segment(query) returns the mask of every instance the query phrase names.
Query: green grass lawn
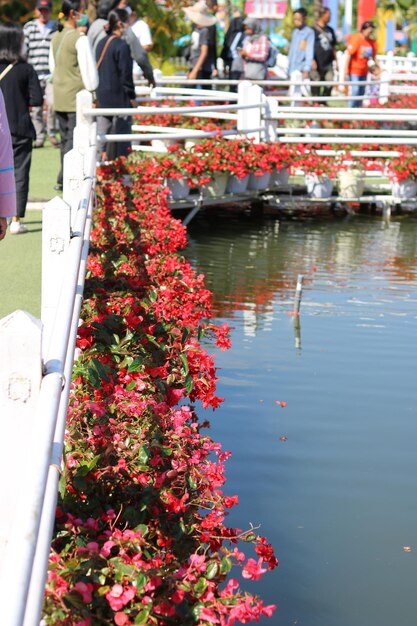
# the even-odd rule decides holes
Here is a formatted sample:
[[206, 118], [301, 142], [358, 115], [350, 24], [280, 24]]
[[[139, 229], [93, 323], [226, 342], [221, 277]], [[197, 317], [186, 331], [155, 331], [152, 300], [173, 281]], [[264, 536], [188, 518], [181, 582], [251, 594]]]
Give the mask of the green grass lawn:
[[[0, 319], [17, 309], [22, 309], [40, 318], [41, 294], [41, 246], [42, 214], [41, 210], [27, 210], [24, 222], [30, 231], [26, 234], [13, 236], [8, 232], [5, 239], [0, 244], [0, 265], [2, 269], [0, 276]], [[51, 146], [47, 141], [43, 148], [33, 150], [29, 190], [29, 202], [47, 201], [59, 194], [53, 188], [55, 184], [60, 165], [60, 150]]]
[[60, 150], [51, 146], [47, 141], [43, 147], [38, 149], [33, 149], [32, 154], [32, 161], [30, 174], [29, 195], [29, 201], [40, 201], [49, 200], [60, 193], [53, 189], [56, 181], [60, 166]]
[[20, 235], [12, 235], [8, 232], [4, 240], [0, 242], [0, 265], [2, 269], [0, 276], [0, 319], [17, 309], [22, 309], [40, 318], [41, 262], [41, 238], [42, 218], [41, 211], [27, 211], [25, 222], [29, 230], [28, 234]]

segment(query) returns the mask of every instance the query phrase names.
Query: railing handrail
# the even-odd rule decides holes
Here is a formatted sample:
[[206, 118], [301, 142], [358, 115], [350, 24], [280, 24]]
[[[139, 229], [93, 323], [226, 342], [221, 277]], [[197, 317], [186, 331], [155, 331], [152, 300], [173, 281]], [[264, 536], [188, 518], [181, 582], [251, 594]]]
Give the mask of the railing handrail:
[[0, 595], [2, 622], [8, 626], [39, 626], [56, 502], [64, 433], [72, 368], [74, 360], [74, 348], [79, 316], [78, 302], [82, 296], [91, 209], [94, 196], [96, 153], [94, 145], [86, 152], [85, 161], [88, 169], [82, 185], [69, 244], [65, 254], [65, 269], [62, 279], [62, 287], [57, 303], [49, 345], [43, 353], [43, 375], [34, 417], [29, 453], [19, 461], [25, 486], [19, 491], [14, 520], [4, 553], [0, 579]]

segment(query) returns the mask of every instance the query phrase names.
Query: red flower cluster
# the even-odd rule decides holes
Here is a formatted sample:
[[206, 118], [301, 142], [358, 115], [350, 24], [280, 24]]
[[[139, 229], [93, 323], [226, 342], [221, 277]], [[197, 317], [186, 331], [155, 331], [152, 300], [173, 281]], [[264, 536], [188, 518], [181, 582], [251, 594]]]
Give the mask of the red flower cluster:
[[[210, 293], [205, 289], [203, 276], [197, 275], [179, 252], [186, 243], [184, 226], [171, 216], [152, 161], [130, 164], [123, 160], [102, 169], [88, 269], [83, 317], [78, 342], [82, 354], [76, 363], [69, 411], [65, 449], [65, 472], [62, 476], [43, 617], [46, 625], [79, 626], [150, 624], [161, 626], [190, 624], [231, 626], [272, 615], [275, 606], [265, 606], [258, 597], [243, 591], [235, 578], [227, 579], [233, 568], [245, 578], [257, 580], [266, 570], [278, 565], [272, 548], [262, 536], [225, 525], [228, 510], [237, 503], [237, 497], [223, 494], [225, 460], [230, 455], [202, 431], [207, 424], [200, 422], [192, 402], [198, 401], [214, 408], [223, 400], [216, 395], [216, 371], [212, 356], [199, 344], [203, 336], [213, 337], [221, 348], [229, 347], [228, 328], [210, 323], [211, 308]], [[125, 187], [122, 181], [125, 174], [132, 176], [132, 187]], [[256, 557], [246, 554], [252, 544]]]

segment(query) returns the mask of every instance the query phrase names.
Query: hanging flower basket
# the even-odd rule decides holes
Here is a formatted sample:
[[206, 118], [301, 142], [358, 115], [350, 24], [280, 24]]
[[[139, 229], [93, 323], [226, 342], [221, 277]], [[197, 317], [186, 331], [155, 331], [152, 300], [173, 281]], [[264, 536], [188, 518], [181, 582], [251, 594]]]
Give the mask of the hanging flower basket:
[[214, 175], [211, 181], [202, 187], [203, 196], [208, 197], [216, 197], [225, 195], [229, 177], [229, 173], [218, 173]]
[[332, 194], [333, 188], [333, 183], [328, 176], [319, 176], [315, 174], [306, 174], [305, 179], [308, 195], [313, 198], [330, 198]]
[[362, 196], [365, 184], [364, 177], [364, 172], [361, 170], [349, 169], [351, 170], [342, 170], [338, 172], [338, 181], [339, 195], [344, 198], [358, 198]]
[[187, 182], [186, 178], [166, 178], [166, 185], [170, 191], [170, 196], [172, 200], [182, 200], [187, 198], [190, 192], [190, 187]]
[[289, 179], [289, 173], [288, 168], [284, 167], [284, 168], [275, 169], [271, 174], [270, 187], [275, 187], [284, 186], [288, 185]]
[[257, 175], [253, 172], [249, 175], [248, 188], [250, 190], [263, 190], [268, 188], [270, 182], [271, 176], [271, 172], [265, 172], [261, 175]]
[[230, 193], [235, 194], [243, 193], [247, 190], [249, 179], [249, 174], [242, 178], [238, 178], [235, 174], [230, 176], [227, 184], [226, 193]]
[[404, 199], [417, 199], [417, 181], [412, 179], [404, 179], [400, 181], [392, 183], [392, 194], [396, 197]]

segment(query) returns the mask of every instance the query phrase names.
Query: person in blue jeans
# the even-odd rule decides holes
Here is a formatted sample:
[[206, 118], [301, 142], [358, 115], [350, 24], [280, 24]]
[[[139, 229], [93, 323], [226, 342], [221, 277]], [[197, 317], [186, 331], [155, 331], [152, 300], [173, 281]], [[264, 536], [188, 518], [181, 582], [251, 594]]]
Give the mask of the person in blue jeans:
[[[346, 67], [346, 71], [349, 81], [353, 83], [350, 88], [351, 101], [349, 99], [349, 107], [353, 108], [362, 107], [362, 99], [353, 99], [359, 96], [364, 96], [366, 87], [366, 81], [368, 73], [369, 61], [375, 61], [376, 49], [376, 44], [375, 40], [371, 38], [375, 29], [374, 23], [370, 21], [366, 21], [362, 26], [360, 32], [352, 35], [349, 39], [347, 50]], [[362, 84], [356, 84], [354, 83], [364, 83]]]

